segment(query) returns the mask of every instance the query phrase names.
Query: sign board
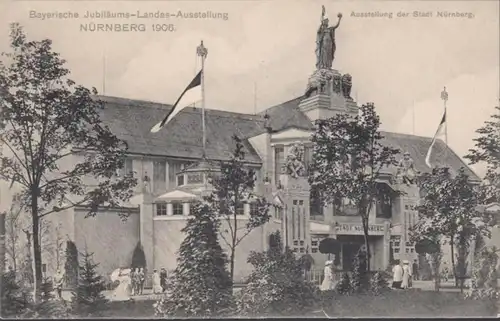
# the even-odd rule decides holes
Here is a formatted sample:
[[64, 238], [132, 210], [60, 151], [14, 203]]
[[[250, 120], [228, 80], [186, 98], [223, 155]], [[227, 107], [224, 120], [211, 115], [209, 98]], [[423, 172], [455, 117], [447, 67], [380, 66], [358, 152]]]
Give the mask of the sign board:
[[[336, 226], [336, 234], [341, 235], [363, 235], [363, 229], [362, 224], [358, 223], [357, 224], [347, 223], [343, 223]], [[369, 235], [384, 235], [384, 225], [380, 224], [370, 224], [368, 227], [368, 231]]]

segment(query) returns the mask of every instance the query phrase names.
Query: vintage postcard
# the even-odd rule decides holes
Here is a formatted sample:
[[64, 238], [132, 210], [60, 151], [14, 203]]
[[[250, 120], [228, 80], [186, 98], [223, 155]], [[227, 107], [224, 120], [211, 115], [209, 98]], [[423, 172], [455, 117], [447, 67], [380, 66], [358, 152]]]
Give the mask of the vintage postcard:
[[0, 226], [1, 318], [234, 318], [311, 317], [334, 318], [369, 317], [405, 318], [426, 317], [494, 317], [500, 314], [500, 106], [500, 3], [496, 1], [187, 0], [0, 0]]

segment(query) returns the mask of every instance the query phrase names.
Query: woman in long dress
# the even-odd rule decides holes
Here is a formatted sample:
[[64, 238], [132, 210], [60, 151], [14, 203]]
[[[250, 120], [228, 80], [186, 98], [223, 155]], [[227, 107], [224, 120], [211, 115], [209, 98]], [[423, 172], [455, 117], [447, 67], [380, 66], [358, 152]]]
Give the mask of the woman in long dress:
[[409, 286], [409, 280], [410, 276], [409, 263], [407, 260], [404, 260], [403, 263], [403, 275], [401, 287], [406, 290]]
[[131, 280], [130, 275], [131, 269], [120, 269], [118, 273], [113, 272], [113, 274], [111, 278], [114, 283], [114, 279], [120, 282], [118, 286], [113, 293], [112, 297], [112, 301], [127, 301], [131, 299]]
[[324, 291], [333, 290], [335, 286], [333, 271], [333, 260], [329, 260], [325, 262], [324, 274], [324, 278], [323, 281], [321, 285], [321, 290]]
[[153, 288], [153, 293], [157, 294], [158, 293], [162, 293], [163, 291], [161, 283], [160, 276], [157, 270], [155, 268], [152, 276]]

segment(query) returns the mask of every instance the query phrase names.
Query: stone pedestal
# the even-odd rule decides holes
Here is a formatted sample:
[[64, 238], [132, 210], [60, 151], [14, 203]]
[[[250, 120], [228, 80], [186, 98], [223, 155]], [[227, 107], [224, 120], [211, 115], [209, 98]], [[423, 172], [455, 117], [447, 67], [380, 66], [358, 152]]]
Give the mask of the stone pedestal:
[[[408, 184], [399, 184], [398, 188], [405, 193], [400, 197], [400, 205], [401, 213], [400, 211], [401, 219], [400, 217], [402, 235], [401, 233], [401, 258], [404, 258], [412, 262], [418, 256], [416, 252], [411, 253], [411, 249], [415, 247], [411, 246], [407, 246], [406, 243], [410, 241], [410, 231], [411, 227], [415, 224], [418, 219], [418, 214], [414, 207], [418, 204], [419, 196], [419, 191], [418, 187], [414, 184], [406, 185]], [[409, 249], [407, 252], [407, 248]]]
[[307, 248], [310, 248], [310, 188], [306, 177], [302, 177], [294, 178], [288, 175], [281, 175], [280, 177], [283, 187], [283, 200], [285, 204], [286, 226], [285, 225], [286, 233], [286, 244], [296, 253], [300, 255], [305, 253]]
[[349, 74], [341, 75], [339, 71], [331, 69], [321, 69], [314, 72], [309, 78], [305, 96], [299, 105], [300, 110], [306, 114], [312, 121], [319, 119], [324, 119], [332, 117], [336, 114], [343, 113], [357, 114], [357, 105], [350, 96], [351, 84], [351, 78]]

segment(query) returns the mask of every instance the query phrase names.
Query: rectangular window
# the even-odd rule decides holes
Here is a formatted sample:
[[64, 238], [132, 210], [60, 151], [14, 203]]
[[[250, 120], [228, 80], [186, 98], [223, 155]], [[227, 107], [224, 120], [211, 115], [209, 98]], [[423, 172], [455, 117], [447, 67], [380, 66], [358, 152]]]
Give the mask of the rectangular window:
[[252, 203], [249, 204], [250, 208], [250, 215], [257, 215], [258, 211], [257, 204], [252, 202]]
[[153, 192], [157, 193], [158, 192], [164, 192], [166, 189], [166, 161], [162, 160], [164, 161], [154, 161], [153, 164]]
[[192, 163], [191, 162], [179, 161], [169, 160], [169, 174], [168, 172], [169, 180], [169, 186], [171, 187], [178, 186], [177, 183], [177, 174], [182, 171], [185, 167]]
[[401, 243], [401, 236], [391, 236], [390, 240], [390, 244], [393, 250], [393, 253], [400, 253]]
[[178, 175], [177, 178], [177, 186], [183, 186], [184, 184], [184, 175]]
[[391, 218], [392, 216], [392, 202], [391, 191], [389, 187], [385, 184], [378, 184], [377, 189], [378, 187], [378, 194], [376, 198], [376, 217], [387, 218]]
[[242, 215], [246, 214], [244, 212], [244, 205], [245, 204], [241, 203], [236, 207], [236, 215]]
[[202, 184], [203, 182], [203, 175], [201, 174], [188, 174], [187, 177], [187, 183], [190, 184]]
[[316, 238], [312, 238], [311, 241], [311, 253], [318, 253], [319, 249], [319, 239]]
[[274, 206], [274, 218], [278, 220], [281, 220], [282, 219], [282, 215], [281, 213], [282, 209], [276, 206], [275, 208]]
[[120, 177], [126, 176], [127, 174], [132, 173], [133, 175], [133, 160], [129, 158], [127, 158], [124, 160], [124, 164], [122, 168], [118, 170], [117, 171], [117, 176]]
[[281, 173], [285, 173], [285, 160], [284, 147], [282, 146], [275, 146], [274, 154], [275, 158], [275, 183], [278, 184]]
[[357, 216], [358, 213], [356, 205], [353, 201], [347, 198], [343, 197], [336, 197], [333, 205], [334, 207], [334, 215], [337, 216]]
[[318, 192], [316, 188], [312, 188], [310, 194], [310, 219], [313, 220], [318, 220], [322, 221], [324, 218], [324, 209], [322, 201], [320, 197], [320, 193]]
[[157, 203], [156, 206], [156, 215], [159, 216], [163, 216], [167, 215], [167, 204], [163, 203]]
[[173, 215], [183, 215], [184, 213], [183, 208], [183, 204], [179, 202], [174, 202], [173, 204], [172, 202]]

